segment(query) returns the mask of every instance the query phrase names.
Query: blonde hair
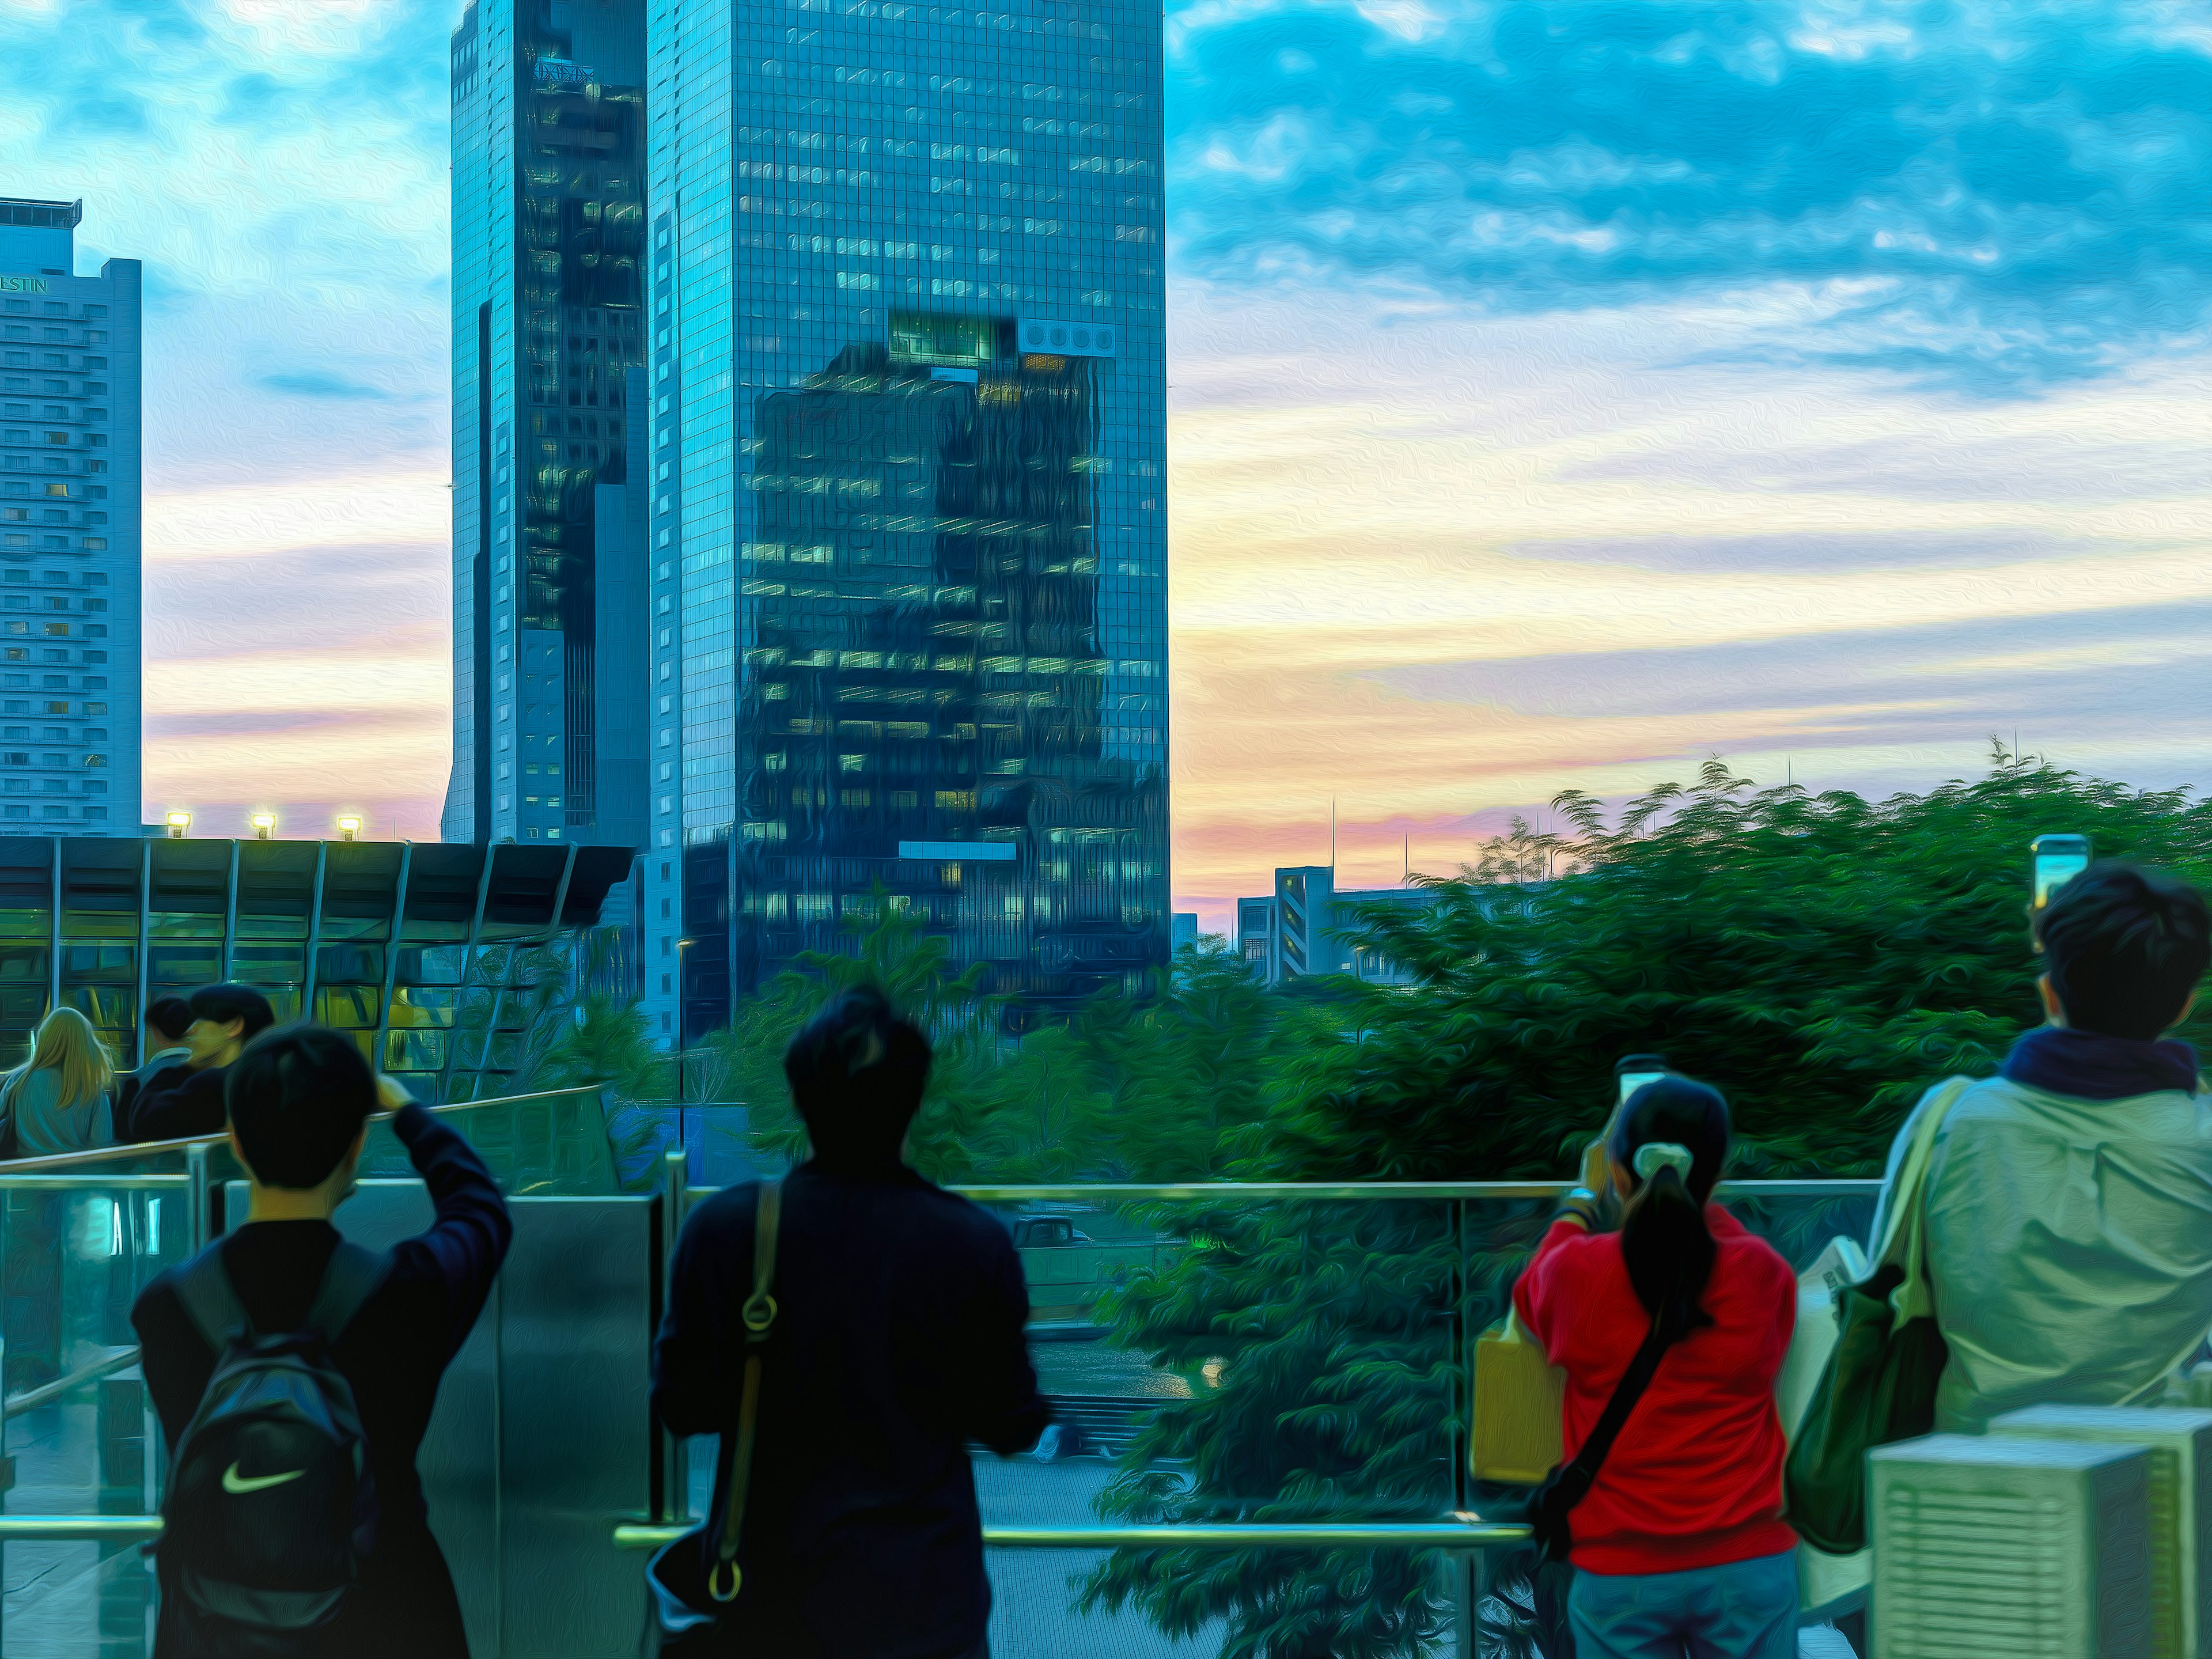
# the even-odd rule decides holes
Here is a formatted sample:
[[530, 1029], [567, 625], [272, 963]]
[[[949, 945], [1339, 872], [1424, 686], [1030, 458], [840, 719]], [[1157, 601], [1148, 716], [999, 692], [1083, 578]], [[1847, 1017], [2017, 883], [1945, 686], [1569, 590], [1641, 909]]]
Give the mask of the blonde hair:
[[22, 1065], [9, 1072], [0, 1084], [0, 1096], [12, 1096], [31, 1071], [52, 1068], [60, 1071], [60, 1110], [95, 1104], [111, 1091], [114, 1074], [111, 1059], [95, 1029], [82, 1012], [64, 1006], [53, 1010], [40, 1023], [33, 1036], [30, 1056]]

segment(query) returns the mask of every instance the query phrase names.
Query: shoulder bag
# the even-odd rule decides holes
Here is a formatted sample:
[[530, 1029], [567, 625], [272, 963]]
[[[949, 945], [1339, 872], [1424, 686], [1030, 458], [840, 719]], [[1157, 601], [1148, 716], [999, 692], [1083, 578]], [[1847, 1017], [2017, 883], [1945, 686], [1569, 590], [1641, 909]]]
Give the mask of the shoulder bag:
[[1866, 1547], [1866, 1455], [1874, 1448], [1929, 1433], [1948, 1350], [1937, 1327], [1925, 1266], [1923, 1203], [1936, 1133], [1972, 1079], [1954, 1079], [1920, 1116], [1881, 1205], [1871, 1273], [1863, 1282], [1841, 1288], [1835, 1297], [1837, 1339], [1790, 1449], [1784, 1472], [1785, 1516], [1807, 1545], [1826, 1554], [1848, 1557]]
[[744, 1335], [744, 1360], [737, 1424], [723, 1443], [728, 1465], [722, 1514], [661, 1548], [652, 1559], [647, 1572], [649, 1602], [641, 1653], [645, 1659], [696, 1659], [728, 1651], [722, 1620], [738, 1603], [746, 1583], [740, 1560], [745, 1511], [755, 1450], [764, 1360], [779, 1308], [773, 1295], [781, 1212], [781, 1182], [763, 1182], [757, 1206], [752, 1291], [739, 1312]]

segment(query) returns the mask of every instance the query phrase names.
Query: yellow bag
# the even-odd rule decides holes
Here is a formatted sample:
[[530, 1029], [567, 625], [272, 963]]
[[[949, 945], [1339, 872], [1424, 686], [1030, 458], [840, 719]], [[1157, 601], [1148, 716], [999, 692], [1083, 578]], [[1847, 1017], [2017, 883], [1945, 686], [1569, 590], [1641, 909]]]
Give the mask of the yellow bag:
[[1540, 1345], [1518, 1325], [1517, 1316], [1510, 1312], [1506, 1319], [1486, 1332], [1477, 1340], [1474, 1371], [1473, 1431], [1470, 1439], [1472, 1474], [1479, 1480], [1528, 1484], [1540, 1483], [1563, 1458], [1562, 1418], [1565, 1373], [1550, 1364]]

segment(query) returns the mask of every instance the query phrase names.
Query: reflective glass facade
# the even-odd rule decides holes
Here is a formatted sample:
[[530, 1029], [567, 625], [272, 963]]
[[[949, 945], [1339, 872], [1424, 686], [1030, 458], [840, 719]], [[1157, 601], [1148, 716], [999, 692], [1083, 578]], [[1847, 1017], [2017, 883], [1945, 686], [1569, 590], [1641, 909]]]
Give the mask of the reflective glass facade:
[[453, 36], [455, 745], [442, 833], [450, 841], [633, 838], [643, 768], [638, 655], [642, 580], [627, 504], [630, 373], [642, 360], [643, 24], [640, 0], [478, 0]]
[[674, 0], [650, 23], [654, 664], [649, 872], [681, 891], [645, 954], [649, 1000], [657, 979], [692, 1034], [721, 1024], [733, 999], [805, 951], [836, 948], [840, 922], [872, 908], [878, 885], [1033, 1010], [1135, 978], [1168, 955], [1160, 15], [1146, 6], [1034, 3], [1005, 12], [905, 5], [732, 7]]
[[109, 259], [95, 277], [75, 275], [73, 243], [81, 204], [0, 198], [0, 836], [138, 836], [141, 809], [141, 485], [140, 381], [141, 264], [137, 260]]
[[58, 1003], [76, 1007], [94, 1022], [120, 1066], [137, 1064], [143, 1011], [152, 1000], [229, 978], [260, 988], [283, 1020], [305, 1012], [352, 1036], [384, 1070], [404, 1075], [424, 1099], [477, 1098], [507, 1093], [525, 1055], [535, 984], [580, 971], [574, 950], [580, 931], [596, 924], [608, 887], [629, 872], [628, 848], [149, 839], [131, 842], [35, 838], [0, 843], [0, 1064], [16, 1064], [37, 1022]]

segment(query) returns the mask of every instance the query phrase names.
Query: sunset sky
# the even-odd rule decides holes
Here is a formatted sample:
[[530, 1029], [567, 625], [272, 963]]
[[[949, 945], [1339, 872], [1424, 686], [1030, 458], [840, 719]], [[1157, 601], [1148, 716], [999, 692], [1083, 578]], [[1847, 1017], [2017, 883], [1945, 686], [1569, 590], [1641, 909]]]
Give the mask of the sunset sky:
[[[2154, 787], [2212, 781], [2212, 27], [2198, 6], [1314, 3], [1186, 0], [1169, 8], [1173, 728], [1176, 901], [1214, 926], [1278, 864], [1325, 860], [1334, 799], [1344, 883], [1454, 866], [1486, 832], [1570, 786], [1619, 797], [1721, 756], [1757, 779], [1887, 791], [1975, 772], [1994, 732], [2063, 763]], [[377, 833], [433, 837], [448, 762], [446, 39], [459, 6], [382, 0], [0, 0], [0, 194], [85, 199], [79, 268], [118, 254], [148, 263], [148, 812], [187, 804], [216, 832], [267, 806], [311, 835], [340, 806], [368, 811]]]

